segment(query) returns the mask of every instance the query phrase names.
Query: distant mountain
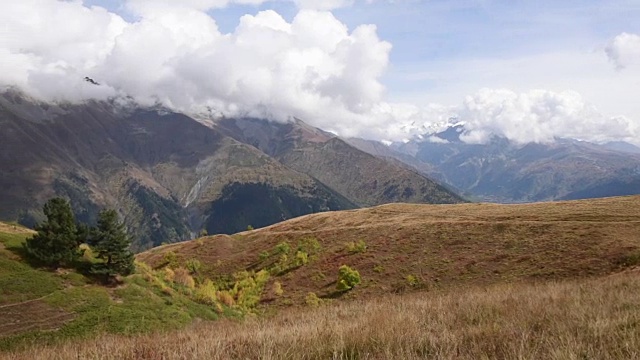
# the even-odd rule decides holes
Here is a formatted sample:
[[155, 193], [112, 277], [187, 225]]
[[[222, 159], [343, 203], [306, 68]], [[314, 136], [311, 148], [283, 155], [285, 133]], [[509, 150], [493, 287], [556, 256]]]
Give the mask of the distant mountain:
[[640, 147], [638, 147], [632, 144], [622, 141], [614, 141], [603, 144], [605, 148], [616, 151], [633, 153], [638, 154], [640, 154]]
[[[100, 209], [106, 206], [117, 208], [134, 236], [136, 249], [144, 249], [161, 243], [186, 240], [204, 228], [210, 233], [232, 233], [247, 229], [248, 225], [261, 227], [294, 217], [320, 211], [351, 209], [366, 204], [378, 204], [394, 201], [421, 202], [461, 202], [460, 198], [422, 175], [364, 153], [321, 131], [300, 122], [293, 124], [274, 124], [260, 120], [238, 120], [232, 123], [254, 125], [230, 131], [231, 120], [224, 120], [217, 126], [208, 126], [189, 117], [160, 107], [145, 109], [130, 103], [90, 101], [79, 105], [41, 103], [16, 92], [5, 92], [0, 98], [0, 219], [15, 220], [30, 226], [42, 219], [41, 206], [51, 196], [63, 196], [69, 198], [79, 220], [92, 223]], [[276, 131], [269, 136], [257, 136], [251, 132], [268, 130]], [[341, 175], [343, 169], [351, 169], [351, 175]], [[294, 154], [308, 154], [296, 160]], [[268, 143], [255, 144], [260, 138]]]
[[351, 145], [344, 140], [299, 121], [282, 124], [250, 119], [226, 119], [217, 123], [218, 129], [223, 133], [245, 143], [253, 145], [290, 168], [308, 175], [321, 182], [359, 206], [371, 206], [394, 202], [421, 203], [456, 203], [464, 201], [461, 197], [417, 171], [403, 164], [373, 156]]
[[[629, 151], [623, 152], [612, 148], [620, 148], [621, 144], [600, 145], [567, 139], [560, 139], [548, 144], [533, 143], [517, 144], [501, 137], [494, 137], [486, 144], [468, 144], [460, 140], [460, 135], [465, 129], [459, 125], [433, 135], [426, 140], [390, 145], [389, 153], [400, 153], [410, 157], [409, 162], [399, 155], [394, 157], [448, 184], [469, 196], [486, 201], [509, 202], [526, 202], [565, 199], [575, 199], [640, 194], [640, 155]], [[632, 150], [634, 145], [628, 144], [625, 148]]]

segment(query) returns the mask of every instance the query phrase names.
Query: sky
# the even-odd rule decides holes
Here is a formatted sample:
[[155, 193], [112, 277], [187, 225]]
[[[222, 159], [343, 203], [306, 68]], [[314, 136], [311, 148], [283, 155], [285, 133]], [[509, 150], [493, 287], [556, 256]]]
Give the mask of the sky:
[[[596, 142], [623, 140], [640, 146], [640, 0], [580, 1], [466, 0], [452, 1], [430, 0], [77, 0], [0, 0], [0, 87], [17, 88], [39, 100], [80, 102], [85, 100], [130, 97], [142, 105], [160, 104], [198, 117], [249, 116], [284, 122], [294, 117], [342, 136], [394, 141], [422, 138], [455, 122], [465, 123], [464, 141], [484, 143], [493, 135], [505, 136], [516, 142], [548, 142], [561, 136]], [[99, 86], [84, 81], [85, 75], [99, 82]]]

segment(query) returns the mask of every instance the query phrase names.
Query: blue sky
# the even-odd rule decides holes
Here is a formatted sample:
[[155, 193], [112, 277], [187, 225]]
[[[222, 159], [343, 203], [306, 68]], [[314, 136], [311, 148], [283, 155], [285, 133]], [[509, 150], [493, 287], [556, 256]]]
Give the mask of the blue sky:
[[[362, 24], [376, 24], [380, 38], [389, 42], [394, 46], [390, 54], [390, 66], [382, 79], [392, 98], [401, 99], [406, 95], [439, 88], [439, 84], [418, 75], [432, 67], [439, 70], [446, 61], [464, 62], [469, 59], [494, 59], [501, 60], [568, 51], [583, 52], [596, 51], [614, 37], [623, 32], [640, 33], [640, 1], [540, 0], [536, 1], [508, 0], [466, 0], [454, 1], [434, 0], [366, 1], [357, 1], [352, 5], [332, 10], [333, 14], [352, 29]], [[246, 14], [255, 14], [262, 10], [273, 9], [290, 22], [299, 10], [293, 3], [269, 1], [260, 5], [242, 5], [234, 4], [221, 8], [208, 11], [223, 32], [233, 32], [242, 16]], [[130, 19], [136, 18], [125, 10], [124, 0], [86, 0], [84, 4], [103, 6]]]
[[[640, 144], [640, 7], [640, 0], [583, 1], [461, 0], [323, 0], [25, 0], [3, 4], [0, 20], [13, 36], [0, 41], [0, 63], [11, 65], [0, 71], [0, 85], [19, 86], [43, 99], [76, 99], [127, 93], [142, 103], [160, 101], [176, 109], [193, 113], [213, 108], [217, 114], [261, 116], [281, 120], [293, 116], [342, 135], [397, 140], [423, 135], [451, 117], [459, 118], [478, 131], [469, 141], [482, 141], [492, 132], [520, 141], [547, 141], [561, 135], [595, 141], [624, 140]], [[67, 86], [88, 74], [100, 79], [104, 89], [87, 89], [82, 82]]]

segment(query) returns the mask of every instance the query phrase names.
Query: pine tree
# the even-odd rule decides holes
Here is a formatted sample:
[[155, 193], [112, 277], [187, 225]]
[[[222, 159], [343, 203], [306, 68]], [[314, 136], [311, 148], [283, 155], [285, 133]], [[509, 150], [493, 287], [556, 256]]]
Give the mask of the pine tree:
[[134, 259], [133, 253], [128, 249], [131, 243], [131, 239], [126, 232], [124, 225], [118, 219], [117, 211], [109, 209], [101, 211], [98, 217], [98, 225], [91, 237], [91, 244], [97, 254], [97, 257], [103, 260], [103, 264], [98, 264], [94, 270], [95, 273], [105, 275], [107, 280], [117, 275], [128, 275], [132, 273], [134, 269], [133, 259]]
[[71, 265], [80, 255], [78, 248], [75, 222], [71, 207], [67, 200], [60, 198], [52, 198], [44, 204], [43, 211], [48, 220], [34, 227], [37, 232], [33, 237], [26, 240], [25, 249], [28, 254], [39, 261], [49, 266], [56, 267], [63, 265]]

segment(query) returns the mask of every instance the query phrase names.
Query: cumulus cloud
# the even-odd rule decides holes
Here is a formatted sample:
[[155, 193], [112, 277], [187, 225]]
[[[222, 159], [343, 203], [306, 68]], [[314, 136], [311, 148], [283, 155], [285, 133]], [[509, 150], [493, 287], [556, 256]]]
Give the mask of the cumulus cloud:
[[457, 118], [465, 124], [466, 133], [462, 136], [463, 141], [478, 143], [487, 142], [492, 135], [503, 136], [514, 141], [522, 143], [533, 142], [551, 142], [557, 137], [571, 138], [599, 142], [621, 139], [637, 142], [640, 128], [637, 123], [625, 117], [606, 117], [593, 106], [585, 102], [579, 94], [571, 91], [557, 93], [544, 90], [535, 90], [520, 94], [507, 90], [484, 89], [472, 96], [468, 96], [457, 110]]
[[611, 40], [605, 49], [607, 55], [611, 62], [613, 62], [618, 70], [620, 70], [632, 66], [636, 66], [640, 65], [640, 35], [627, 33], [622, 33]]
[[[146, 14], [163, 9], [181, 7], [186, 8], [190, 8], [203, 11], [213, 9], [223, 8], [233, 4], [259, 5], [264, 3], [270, 0], [178, 0], [127, 0], [127, 8], [138, 14]], [[291, 2], [301, 9], [324, 10], [332, 10], [353, 5], [356, 0], [281, 0], [279, 1]], [[366, 0], [369, 2], [372, 0]]]
[[[295, 0], [300, 10], [290, 22], [271, 9], [242, 17], [232, 33], [223, 33], [206, 10], [235, 3], [259, 4], [263, 0], [199, 0], [173, 1], [129, 0], [126, 6], [139, 16], [133, 22], [99, 7], [85, 7], [81, 1], [22, 0], [4, 4], [0, 16], [3, 32], [0, 37], [0, 86], [15, 86], [42, 100], [80, 101], [92, 98], [103, 99], [125, 95], [130, 96], [143, 105], [161, 103], [176, 110], [203, 116], [249, 116], [281, 120], [297, 117], [326, 130], [342, 135], [394, 141], [429, 135], [457, 121], [465, 121], [467, 132], [464, 137], [469, 142], [484, 142], [493, 134], [506, 136], [516, 141], [548, 141], [557, 136], [569, 136], [587, 140], [604, 141], [609, 138], [638, 140], [638, 126], [625, 117], [607, 118], [573, 92], [534, 91], [520, 94], [505, 90], [482, 90], [457, 106], [404, 104], [385, 101], [385, 88], [379, 80], [388, 67], [391, 44], [380, 39], [375, 25], [361, 25], [351, 30], [330, 12], [321, 10], [350, 5], [350, 0], [313, 1]], [[85, 76], [95, 79], [100, 87], [83, 80]]]

